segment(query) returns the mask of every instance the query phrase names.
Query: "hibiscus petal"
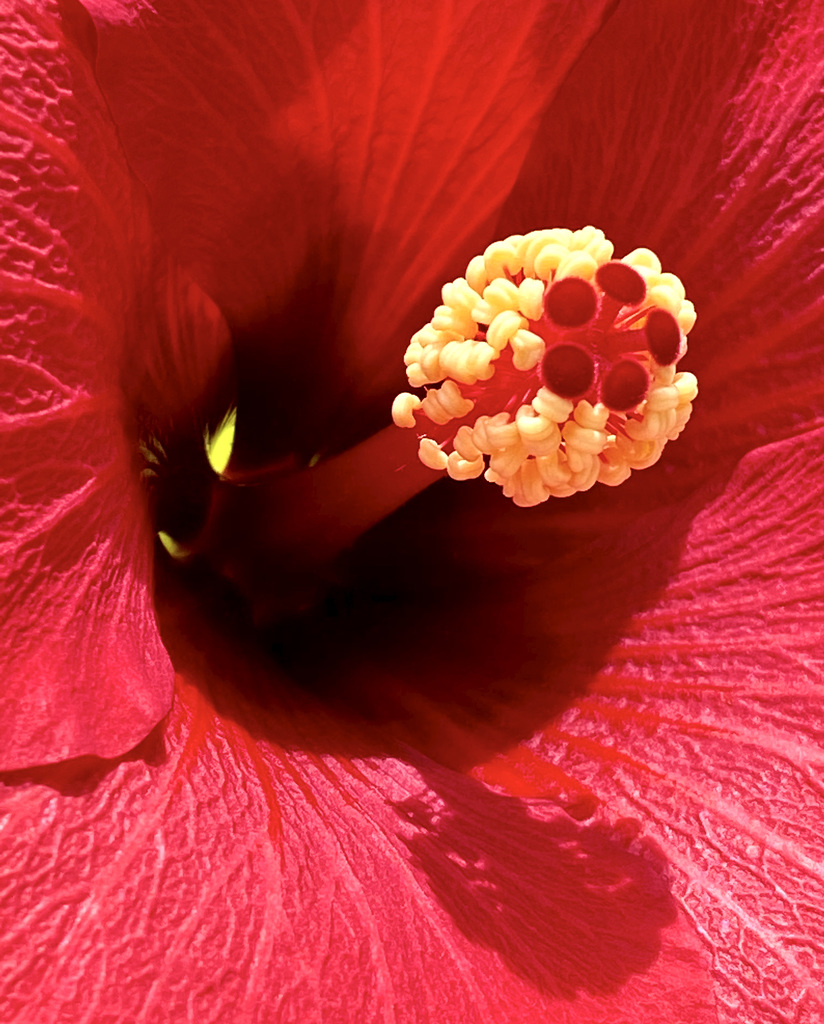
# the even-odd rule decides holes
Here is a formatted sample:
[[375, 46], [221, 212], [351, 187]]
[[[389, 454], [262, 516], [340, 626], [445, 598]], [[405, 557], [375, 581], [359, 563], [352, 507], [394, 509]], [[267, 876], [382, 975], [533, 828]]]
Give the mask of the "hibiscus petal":
[[86, 50], [94, 34], [85, 12], [68, 2], [63, 19], [54, 15], [57, 5], [22, 2], [4, 5], [2, 16], [4, 104], [2, 109], [4, 236], [2, 248], [3, 332], [0, 340], [3, 509], [0, 531], [3, 558], [0, 637], [2, 763], [7, 769], [91, 752], [110, 757], [134, 746], [170, 707], [172, 668], [158, 636], [151, 598], [151, 540], [137, 478], [135, 445], [127, 442], [121, 390], [123, 347], [141, 344], [140, 324], [130, 321], [141, 260], [146, 257], [146, 236], [113, 129], [91, 75]]
[[170, 244], [228, 316], [239, 344], [241, 382], [240, 451], [253, 433], [273, 433], [272, 446], [294, 425], [313, 434], [307, 445], [330, 446], [353, 431], [351, 391], [356, 388], [359, 409], [378, 394], [386, 421], [386, 396], [400, 383], [402, 350], [443, 279], [459, 275], [468, 257], [491, 240], [489, 229], [518, 171], [541, 111], [604, 16], [609, 0], [525, 4], [430, 0], [413, 5], [375, 2], [306, 4], [237, 2], [87, 0], [101, 37], [98, 73], [132, 164], [149, 189], [155, 217]]
[[701, 390], [689, 428], [664, 458], [698, 480], [720, 458], [802, 429], [824, 416], [821, 339], [824, 328], [824, 264], [821, 241], [824, 231], [824, 204], [818, 187], [824, 140], [824, 7], [798, 0], [780, 5], [681, 0], [663, 5], [650, 0], [624, 2], [567, 78], [549, 110], [504, 219], [503, 232], [534, 223], [597, 224], [614, 240], [619, 255], [643, 245], [657, 251], [666, 269], [680, 276], [699, 314], [683, 367], [697, 372]]
[[[674, 894], [711, 953], [721, 1021], [751, 1024], [789, 1021], [816, 1022], [824, 1012], [819, 953], [824, 937], [820, 908], [824, 899], [824, 742], [820, 692], [823, 676], [820, 625], [824, 611], [824, 541], [820, 511], [824, 492], [824, 431], [819, 430], [757, 450], [744, 458], [719, 497], [700, 495], [682, 513], [691, 524], [674, 571], [656, 599], [633, 615], [617, 644], [590, 675], [586, 695], [571, 698], [569, 710], [523, 745], [477, 770], [489, 783], [525, 795], [559, 795], [585, 820], [638, 819], [667, 860]], [[656, 560], [661, 538], [679, 522], [669, 513], [654, 513], [627, 532], [623, 550], [645, 550], [646, 557], [602, 567], [602, 601], [608, 602]], [[559, 669], [575, 676], [599, 625], [580, 621], [573, 652]]]
[[0, 785], [0, 852], [7, 875], [0, 887], [0, 1010], [4, 1019], [75, 1019], [265, 1022], [314, 1020], [432, 1024], [519, 1024], [557, 1020], [572, 1024], [658, 1023], [662, 1012], [674, 1024], [715, 1024], [704, 954], [670, 900], [656, 849], [635, 839], [633, 829], [579, 825], [550, 803], [513, 800], [414, 755], [409, 760], [375, 755], [321, 714], [272, 712], [238, 697], [262, 682], [237, 651], [222, 651], [201, 631], [195, 647], [179, 659], [187, 664], [170, 718], [132, 756], [115, 763], [71, 763], [6, 777]]

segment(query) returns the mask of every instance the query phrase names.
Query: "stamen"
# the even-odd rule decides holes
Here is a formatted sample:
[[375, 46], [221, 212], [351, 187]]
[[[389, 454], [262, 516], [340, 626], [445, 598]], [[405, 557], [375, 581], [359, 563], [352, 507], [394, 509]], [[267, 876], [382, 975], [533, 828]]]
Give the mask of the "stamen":
[[686, 336], [695, 324], [695, 312], [678, 277], [662, 271], [659, 259], [648, 249], [638, 248], [619, 260], [613, 259], [613, 247], [601, 231], [589, 225], [581, 230], [545, 229], [496, 241], [469, 262], [465, 277], [446, 284], [432, 320], [413, 336], [404, 358], [411, 388], [427, 388], [422, 397], [406, 391], [396, 398], [391, 411], [396, 426], [418, 430], [420, 462], [460, 480], [484, 475], [517, 504], [527, 506], [590, 488], [597, 480], [613, 487], [658, 460], [667, 441], [676, 438], [689, 418], [698, 387], [692, 374], [675, 373], [675, 365], [686, 352]]
[[223, 475], [229, 463], [233, 449], [236, 429], [237, 409], [232, 407], [225, 415], [213, 434], [207, 430], [204, 435], [204, 442], [207, 458], [212, 469], [219, 477]]

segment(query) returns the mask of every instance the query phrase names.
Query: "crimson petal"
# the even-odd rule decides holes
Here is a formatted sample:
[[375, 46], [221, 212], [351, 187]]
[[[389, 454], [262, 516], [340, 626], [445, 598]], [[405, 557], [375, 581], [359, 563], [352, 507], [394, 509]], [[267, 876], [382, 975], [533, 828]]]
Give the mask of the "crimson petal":
[[121, 391], [125, 352], [147, 343], [152, 324], [135, 319], [148, 258], [146, 225], [111, 123], [94, 82], [87, 57], [93, 32], [85, 11], [73, 4], [21, 2], [3, 6], [3, 198], [7, 221], [2, 251], [3, 328], [0, 352], [3, 444], [0, 456], [4, 508], [0, 536], [3, 554], [0, 630], [2, 765], [9, 768], [84, 754], [114, 756], [135, 745], [170, 707], [172, 668], [157, 633], [151, 595], [151, 537], [137, 480], [136, 439], [128, 441], [124, 427], [127, 415]]
[[[242, 414], [238, 426], [239, 458], [268, 432], [287, 449], [346, 441], [371, 400], [385, 423], [387, 397], [398, 389], [403, 349], [443, 280], [459, 275], [469, 257], [487, 245], [499, 209], [515, 179], [543, 108], [603, 18], [609, 0], [525, 4], [427, 1], [415, 5], [373, 2], [298, 4], [203, 0], [86, 0], [99, 30], [98, 74], [132, 164], [148, 188], [155, 218], [169, 244], [227, 315], [238, 343]], [[360, 408], [351, 408], [354, 388]]]
[[675, 1024], [716, 1024], [705, 955], [662, 884], [659, 854], [626, 822], [619, 829], [578, 824], [550, 802], [527, 804], [491, 793], [476, 782], [414, 755], [404, 759], [379, 754], [318, 712], [272, 714], [246, 704], [237, 694], [260, 683], [272, 691], [271, 671], [258, 681], [256, 665], [199, 633], [189, 653], [175, 652], [184, 667], [170, 718], [130, 757], [109, 763], [74, 763], [6, 777], [0, 784], [0, 856], [14, 883], [0, 887], [0, 1012], [4, 1018], [192, 1019], [261, 1024], [274, 1020], [405, 1021], [427, 1024], [507, 1024], [562, 1019], [572, 1024], [651, 1019], [644, 1009], [654, 1007]]
[[[820, 511], [824, 493], [824, 431], [819, 430], [757, 450], [744, 459], [721, 492], [699, 494], [676, 515], [663, 509], [626, 531], [622, 547], [657, 559], [662, 537], [692, 520], [683, 550], [661, 593], [633, 618], [591, 679], [586, 693], [572, 699], [569, 709], [525, 744], [477, 770], [487, 782], [523, 796], [556, 796], [584, 820], [640, 818], [644, 835], [659, 845], [668, 863], [673, 892], [710, 947], [722, 1020], [820, 1019], [824, 1006], [815, 966], [824, 931], [817, 909], [824, 897], [824, 809], [820, 795], [824, 756], [821, 705], [820, 623], [824, 612], [824, 536]], [[599, 599], [607, 605], [650, 570], [644, 557], [602, 570]], [[589, 642], [584, 632], [562, 670], [573, 678]], [[592, 622], [590, 643], [597, 642], [599, 622]], [[581, 575], [571, 566], [570, 588]]]

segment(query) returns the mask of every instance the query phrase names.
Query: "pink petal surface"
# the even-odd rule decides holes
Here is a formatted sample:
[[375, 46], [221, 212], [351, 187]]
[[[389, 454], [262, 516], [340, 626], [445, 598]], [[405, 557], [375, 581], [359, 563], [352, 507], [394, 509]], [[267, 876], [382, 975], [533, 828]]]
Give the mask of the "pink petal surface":
[[665, 269], [681, 276], [699, 314], [683, 367], [696, 371], [702, 388], [688, 432], [667, 450], [666, 460], [692, 481], [700, 481], [724, 453], [739, 455], [748, 448], [804, 428], [824, 415], [822, 334], [824, 330], [824, 204], [818, 187], [824, 134], [824, 3], [712, 3], [706, 0], [680, 0], [664, 5], [651, 0], [627, 0], [619, 8], [564, 82], [545, 118], [504, 217], [502, 231], [522, 230], [536, 222], [598, 225], [614, 241], [619, 256], [638, 246], [648, 246], [659, 254]]
[[[426, 761], [312, 751], [324, 728], [322, 719], [301, 718], [303, 751], [281, 745], [284, 730], [275, 717], [245, 708], [223, 679], [215, 702], [181, 677], [170, 719], [130, 757], [116, 763], [75, 763], [8, 777], [0, 788], [0, 848], [5, 870], [0, 889], [0, 1011], [5, 1022], [130, 1022], [379, 1022], [589, 1024], [658, 1021], [663, 1007], [673, 1024], [713, 1024], [705, 956], [661, 883], [659, 855], [628, 831], [578, 824], [547, 801], [526, 805]], [[235, 684], [242, 684], [245, 669], [234, 652]]]
[[[308, 4], [172, 0], [150, 3], [88, 0], [100, 34], [97, 72], [133, 167], [148, 187], [157, 224], [174, 251], [226, 313], [238, 341], [241, 394], [239, 449], [308, 433], [305, 445], [325, 446], [358, 430], [370, 399], [380, 396], [382, 426], [387, 392], [402, 381], [402, 366], [386, 352], [400, 352], [441, 282], [488, 242], [497, 212], [516, 176], [542, 110], [604, 15], [606, 0], [524, 4], [429, 0], [411, 5], [364, 2]], [[274, 387], [280, 388], [277, 411], [270, 400]]]
[[[667, 863], [672, 890], [712, 959], [721, 1022], [745, 1024], [814, 1024], [824, 1013], [820, 952], [824, 934], [821, 906], [824, 899], [824, 730], [820, 697], [824, 668], [820, 631], [824, 604], [824, 542], [820, 512], [824, 482], [824, 432], [819, 430], [754, 451], [742, 461], [720, 496], [708, 502], [699, 495], [680, 515], [655, 512], [627, 531], [610, 570], [604, 563], [595, 607], [610, 607], [662, 555], [662, 538], [689, 523], [676, 567], [655, 599], [634, 612], [586, 689], [556, 721], [535, 733], [532, 739], [476, 770], [481, 779], [523, 796], [557, 795], [583, 820], [632, 818], [642, 822], [641, 836], [654, 842]], [[573, 579], [594, 555], [583, 550], [555, 568], [562, 577]], [[578, 618], [577, 659], [596, 639], [597, 622]], [[575, 676], [575, 656], [565, 666]]]
[[62, 20], [55, 4], [10, 3], [2, 9], [3, 153], [2, 332], [0, 343], [3, 514], [1, 520], [0, 667], [2, 674], [0, 763], [7, 768], [91, 753], [113, 757], [136, 744], [169, 708], [172, 689], [172, 669], [157, 632], [151, 596], [151, 544], [136, 471], [134, 443], [127, 440], [121, 390], [124, 350], [141, 343], [140, 325], [133, 316], [135, 289], [146, 254], [146, 233], [113, 129], [91, 74], [86, 50], [94, 33], [84, 11], [66, 3]]

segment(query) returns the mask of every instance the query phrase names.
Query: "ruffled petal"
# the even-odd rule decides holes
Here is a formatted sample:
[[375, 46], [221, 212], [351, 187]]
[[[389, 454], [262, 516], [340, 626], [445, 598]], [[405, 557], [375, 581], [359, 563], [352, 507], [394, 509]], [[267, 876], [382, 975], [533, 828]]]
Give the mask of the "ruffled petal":
[[2, 338], [0, 342], [3, 509], [0, 536], [3, 563], [0, 627], [2, 766], [11, 768], [85, 754], [116, 756], [140, 741], [171, 705], [171, 665], [158, 636], [151, 595], [151, 542], [144, 500], [137, 485], [136, 440], [128, 440], [121, 386], [124, 352], [144, 341], [137, 289], [147, 258], [147, 233], [112, 126], [94, 82], [88, 59], [94, 33], [85, 11], [73, 4], [21, 3], [5, 4], [2, 15], [4, 104], [2, 108], [4, 229], [2, 248]]
[[666, 268], [682, 278], [699, 314], [684, 367], [697, 373], [701, 390], [688, 431], [664, 458], [697, 481], [721, 458], [737, 457], [749, 448], [809, 427], [824, 415], [821, 339], [824, 329], [824, 206], [818, 185], [824, 140], [824, 6], [819, 2], [713, 4], [707, 0], [681, 0], [663, 5], [650, 0], [631, 0], [620, 7], [567, 78], [549, 110], [504, 219], [504, 232], [536, 223], [597, 224], [615, 241], [618, 256], [642, 245], [656, 250]]
[[675, 1024], [716, 1024], [703, 951], [666, 891], [659, 854], [625, 828], [579, 825], [551, 803], [512, 800], [424, 759], [378, 756], [321, 715], [269, 712], [237, 696], [260, 682], [234, 651], [231, 684], [220, 678], [226, 657], [201, 633], [197, 650], [178, 657], [187, 664], [170, 717], [133, 755], [118, 762], [73, 763], [5, 777], [0, 786], [0, 848], [7, 885], [0, 884], [0, 1010], [4, 1018], [208, 1021], [225, 1019], [242, 1024], [314, 1020], [432, 1024], [518, 1024], [558, 1019], [570, 1024], [619, 1024], [627, 1019], [658, 1024], [660, 1012]]
[[325, 2], [310, 6], [290, 3], [87, 0], [100, 34], [98, 73], [132, 165], [148, 187], [156, 221], [174, 250], [227, 315], [238, 341], [240, 377], [239, 453], [269, 434], [269, 446], [317, 448], [344, 445], [363, 425], [370, 400], [380, 395], [380, 425], [386, 422], [386, 398], [403, 378], [400, 354], [444, 277], [456, 277], [471, 254], [489, 243], [491, 226], [520, 168], [540, 113], [604, 15], [608, 1], [485, 5], [472, 0], [402, 4]]
[[[598, 617], [579, 620], [572, 650], [551, 671], [589, 679], [586, 691], [569, 695], [569, 708], [530, 739], [476, 771], [489, 784], [523, 796], [559, 798], [580, 820], [613, 822], [628, 816], [641, 822], [641, 836], [656, 843], [667, 863], [674, 894], [711, 954], [721, 1022], [819, 1021], [824, 1011], [819, 952], [824, 936], [820, 907], [824, 898], [824, 740], [820, 693], [824, 676], [820, 630], [824, 606], [824, 539], [820, 512], [824, 489], [824, 431], [819, 430], [762, 448], [745, 457], [721, 492], [700, 494], [677, 514], [656, 512], [625, 532], [612, 565], [601, 558], [600, 605], [610, 606], [659, 560], [673, 531], [681, 548], [658, 595], [644, 608], [637, 607], [611, 650], [593, 667], [586, 652], [602, 631]], [[570, 591], [592, 557], [592, 550], [579, 552], [565, 568]], [[639, 553], [634, 560], [619, 557], [622, 551]]]

